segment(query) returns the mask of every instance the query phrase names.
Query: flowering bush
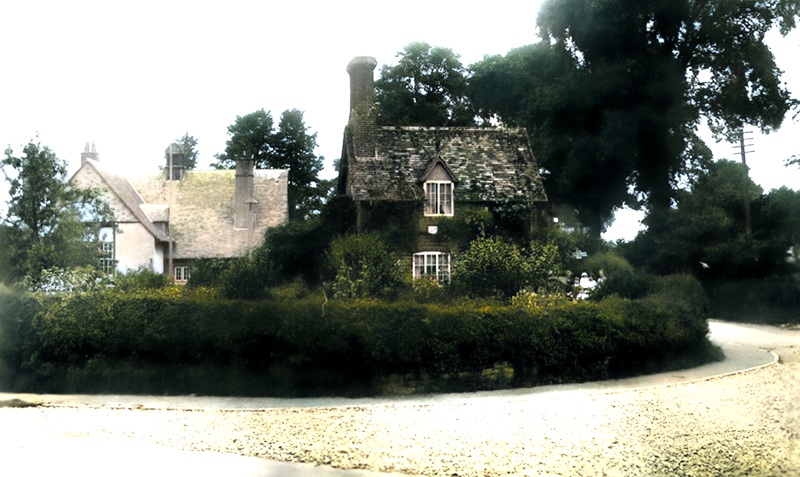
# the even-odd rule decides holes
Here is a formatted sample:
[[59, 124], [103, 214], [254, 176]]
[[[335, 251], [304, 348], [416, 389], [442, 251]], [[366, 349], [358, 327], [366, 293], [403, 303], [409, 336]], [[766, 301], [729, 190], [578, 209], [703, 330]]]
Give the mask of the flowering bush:
[[108, 276], [89, 266], [66, 269], [56, 267], [42, 270], [38, 280], [32, 280], [28, 275], [24, 278], [22, 284], [24, 288], [29, 290], [48, 294], [71, 293], [79, 293], [100, 290], [110, 285], [111, 282]]
[[453, 277], [459, 287], [469, 296], [510, 298], [520, 290], [526, 288], [533, 290], [553, 290], [559, 287], [555, 278], [561, 273], [558, 250], [555, 244], [532, 242], [529, 248], [525, 249], [500, 237], [492, 237], [482, 237], [471, 242], [466, 252], [457, 257], [454, 263]]
[[542, 309], [562, 306], [572, 301], [572, 299], [563, 293], [543, 293], [539, 294], [525, 290], [520, 290], [511, 300], [511, 305], [525, 308]]

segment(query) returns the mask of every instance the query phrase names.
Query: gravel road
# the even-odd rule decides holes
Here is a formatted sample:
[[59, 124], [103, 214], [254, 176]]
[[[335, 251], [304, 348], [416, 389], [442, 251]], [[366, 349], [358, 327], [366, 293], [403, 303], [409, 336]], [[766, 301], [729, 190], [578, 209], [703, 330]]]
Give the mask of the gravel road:
[[0, 443], [6, 450], [8, 442], [52, 436], [78, 436], [90, 439], [132, 439], [147, 445], [155, 443], [182, 450], [221, 452], [293, 462], [311, 462], [341, 468], [435, 476], [800, 476], [800, 331], [782, 331], [785, 338], [774, 351], [782, 358], [776, 365], [704, 381], [636, 389], [573, 389], [520, 395], [482, 396], [438, 402], [398, 401], [366, 405], [255, 410], [118, 409], [103, 407], [54, 407], [0, 408]]

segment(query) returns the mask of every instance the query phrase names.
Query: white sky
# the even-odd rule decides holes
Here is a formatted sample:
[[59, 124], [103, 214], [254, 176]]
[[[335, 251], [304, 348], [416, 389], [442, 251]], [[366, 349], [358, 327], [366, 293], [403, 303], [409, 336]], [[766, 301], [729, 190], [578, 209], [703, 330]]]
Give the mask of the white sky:
[[[396, 53], [415, 40], [453, 49], [467, 66], [490, 54], [506, 54], [510, 49], [537, 41], [535, 20], [540, 1], [504, 0], [468, 4], [462, 1], [410, 0], [386, 6], [382, 2], [349, 0], [331, 1], [298, 0], [277, 2], [229, 0], [222, 2], [156, 1], [120, 2], [75, 0], [67, 1], [0, 2], [0, 149], [10, 144], [16, 153], [34, 136], [77, 170], [85, 143], [94, 139], [102, 161], [132, 174], [155, 171], [162, 164], [164, 150], [170, 142], [187, 132], [199, 139], [199, 163], [204, 169], [225, 146], [227, 128], [236, 118], [262, 108], [271, 111], [276, 124], [283, 110], [295, 108], [305, 112], [305, 123], [318, 138], [317, 154], [326, 157], [324, 177], [333, 177], [332, 161], [340, 156], [342, 132], [347, 119], [349, 79], [344, 67], [355, 56], [376, 56], [379, 66], [396, 63]], [[783, 168], [782, 160], [800, 152], [800, 123], [787, 121], [780, 132], [766, 137], [754, 134], [755, 153], [748, 157], [753, 179], [767, 190], [783, 185], [800, 189], [800, 170]], [[774, 45], [789, 88], [800, 96], [800, 65], [795, 59], [800, 36], [796, 33]], [[730, 145], [717, 146], [714, 154], [731, 157]], [[630, 234], [630, 223], [621, 233], [611, 231], [609, 238]], [[8, 192], [5, 184], [1, 192], [3, 203]]]

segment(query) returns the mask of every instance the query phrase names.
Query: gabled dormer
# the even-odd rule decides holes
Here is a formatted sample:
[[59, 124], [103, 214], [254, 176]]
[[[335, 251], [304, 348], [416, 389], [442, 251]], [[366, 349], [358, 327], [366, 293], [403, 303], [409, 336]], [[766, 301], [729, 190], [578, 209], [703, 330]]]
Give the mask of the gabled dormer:
[[455, 176], [442, 158], [438, 157], [428, 168], [420, 181], [423, 189], [425, 199], [424, 216], [454, 216], [454, 191], [456, 183]]

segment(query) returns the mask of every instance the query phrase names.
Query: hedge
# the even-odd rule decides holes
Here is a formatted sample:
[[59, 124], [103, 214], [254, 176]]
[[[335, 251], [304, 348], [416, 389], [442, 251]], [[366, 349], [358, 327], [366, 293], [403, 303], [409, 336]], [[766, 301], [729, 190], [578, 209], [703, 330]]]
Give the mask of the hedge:
[[790, 276], [776, 276], [759, 279], [750, 279], [710, 281], [704, 284], [711, 301], [711, 315], [726, 320], [742, 322], [773, 324], [800, 324], [800, 273]]
[[620, 377], [672, 366], [683, 366], [712, 359], [716, 354], [707, 339], [708, 328], [702, 302], [686, 301], [676, 307], [674, 294], [688, 295], [679, 285], [676, 292], [660, 292], [638, 301], [612, 297], [600, 302], [570, 303], [552, 308], [530, 309], [499, 304], [467, 302], [449, 306], [403, 302], [390, 303], [373, 301], [333, 302], [323, 307], [319, 299], [247, 301], [220, 299], [196, 293], [187, 296], [159, 291], [145, 291], [129, 294], [108, 291], [53, 298], [0, 290], [0, 387], [6, 391], [31, 392], [183, 394], [272, 396], [371, 395], [395, 391], [460, 391]]

